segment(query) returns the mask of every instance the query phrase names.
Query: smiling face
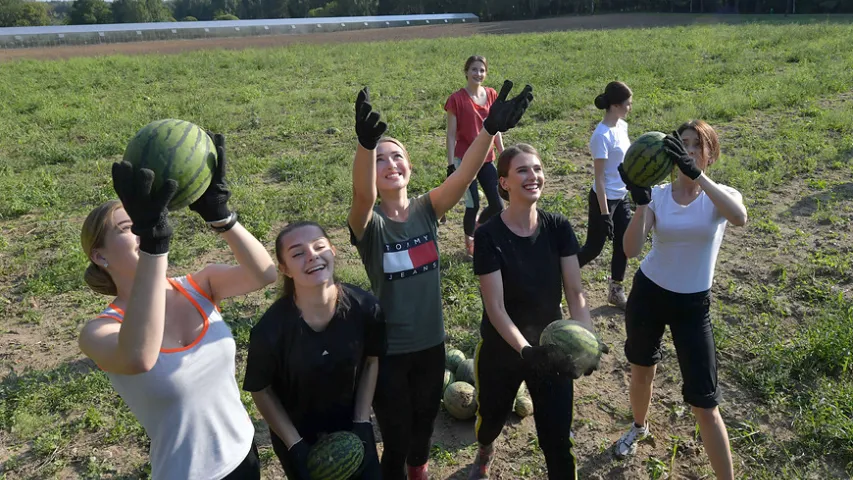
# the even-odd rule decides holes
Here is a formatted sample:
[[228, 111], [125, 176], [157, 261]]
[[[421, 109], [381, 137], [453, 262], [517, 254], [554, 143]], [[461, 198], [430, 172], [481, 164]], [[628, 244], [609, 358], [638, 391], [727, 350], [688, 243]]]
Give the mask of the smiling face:
[[406, 187], [409, 181], [411, 173], [411, 165], [406, 153], [402, 147], [391, 141], [383, 141], [377, 145], [376, 152], [376, 185], [379, 192], [399, 190]]
[[285, 276], [291, 278], [297, 290], [301, 287], [311, 288], [334, 282], [334, 270], [336, 251], [319, 227], [312, 225], [305, 225], [294, 229], [286, 233], [279, 239], [278, 252], [279, 269]]
[[487, 75], [487, 67], [483, 62], [479, 61], [473, 61], [468, 67], [466, 71], [466, 77], [468, 81], [474, 83], [478, 85], [482, 84], [485, 80]]
[[540, 198], [545, 181], [545, 176], [540, 159], [536, 154], [521, 152], [512, 158], [506, 175], [499, 178], [500, 186], [509, 194], [509, 203], [533, 204]]

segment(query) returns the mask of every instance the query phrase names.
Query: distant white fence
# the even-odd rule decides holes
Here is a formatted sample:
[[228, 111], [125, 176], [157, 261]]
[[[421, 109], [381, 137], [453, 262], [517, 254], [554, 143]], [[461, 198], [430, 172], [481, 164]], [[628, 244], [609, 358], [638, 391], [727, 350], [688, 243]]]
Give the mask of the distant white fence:
[[322, 17], [246, 20], [205, 21], [120, 24], [76, 25], [0, 28], [0, 48], [45, 47], [67, 45], [85, 45], [142, 41], [236, 37], [301, 34], [423, 25], [439, 25], [455, 23], [475, 23], [479, 21], [478, 16], [468, 13], [453, 13], [449, 14], [368, 16], [354, 17]]

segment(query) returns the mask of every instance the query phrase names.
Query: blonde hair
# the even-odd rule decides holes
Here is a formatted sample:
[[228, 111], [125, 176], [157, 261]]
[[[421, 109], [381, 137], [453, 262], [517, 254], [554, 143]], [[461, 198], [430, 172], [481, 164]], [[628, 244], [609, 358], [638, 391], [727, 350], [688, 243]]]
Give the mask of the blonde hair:
[[111, 200], [102, 204], [91, 211], [83, 223], [81, 234], [81, 244], [83, 250], [90, 262], [84, 273], [83, 278], [87, 285], [95, 292], [105, 295], [117, 295], [117, 288], [112, 278], [106, 270], [92, 261], [91, 256], [94, 250], [103, 247], [107, 233], [114, 226], [113, 213], [123, 206], [119, 200]]
[[393, 137], [387, 136], [382, 136], [377, 143], [377, 146], [383, 143], [392, 143], [399, 147], [402, 151], [406, 159], [411, 167], [411, 160], [408, 152], [406, 148], [401, 141]]

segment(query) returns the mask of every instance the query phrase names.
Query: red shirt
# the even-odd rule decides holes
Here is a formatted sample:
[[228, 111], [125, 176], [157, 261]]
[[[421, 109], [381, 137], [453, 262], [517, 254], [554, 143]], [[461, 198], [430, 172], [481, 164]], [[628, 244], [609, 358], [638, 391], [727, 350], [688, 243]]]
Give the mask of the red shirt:
[[[456, 141], [454, 152], [455, 157], [462, 159], [465, 153], [479, 133], [492, 105], [497, 97], [497, 92], [489, 87], [485, 87], [487, 100], [485, 106], [481, 106], [475, 103], [465, 88], [458, 90], [449, 97], [444, 107], [447, 112], [454, 114], [457, 120]], [[485, 162], [491, 162], [495, 159], [494, 149], [490, 148]]]

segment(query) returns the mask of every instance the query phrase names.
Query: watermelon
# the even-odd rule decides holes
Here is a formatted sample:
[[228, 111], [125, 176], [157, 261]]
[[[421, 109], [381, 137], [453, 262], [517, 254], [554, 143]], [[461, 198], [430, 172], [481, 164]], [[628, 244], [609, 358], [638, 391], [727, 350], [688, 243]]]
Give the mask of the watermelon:
[[311, 480], [334, 480], [347, 479], [358, 471], [364, 457], [364, 447], [358, 436], [348, 431], [339, 431], [321, 437], [311, 448], [307, 460], [307, 467]]
[[560, 319], [553, 322], [546, 326], [540, 336], [540, 345], [555, 345], [561, 353], [565, 355], [570, 364], [574, 366], [578, 372], [584, 372], [595, 365], [601, 355], [598, 340], [594, 334], [577, 321]]
[[475, 370], [474, 359], [467, 359], [460, 363], [456, 371], [455, 376], [456, 381], [466, 382], [472, 385], [476, 385], [475, 378]]
[[125, 150], [123, 159], [138, 169], [145, 168], [152, 170], [155, 175], [152, 191], [156, 192], [163, 184], [166, 179], [174, 179], [178, 184], [178, 189], [167, 208], [173, 211], [186, 207], [198, 199], [209, 186], [217, 161], [216, 149], [212, 140], [203, 129], [192, 123], [175, 119], [166, 119], [152, 122], [140, 129], [130, 141]]
[[660, 182], [670, 175], [675, 165], [664, 150], [664, 133], [654, 131], [643, 134], [632, 143], [625, 154], [622, 167], [629, 180], [636, 185], [642, 187], [650, 187]]
[[467, 359], [466, 358], [465, 354], [461, 351], [457, 349], [452, 349], [446, 352], [446, 367], [450, 370], [455, 372], [461, 362]]
[[533, 414], [533, 403], [531, 398], [525, 395], [515, 398], [514, 410], [517, 415], [523, 418], [529, 416]]
[[473, 386], [466, 382], [456, 381], [448, 386], [443, 395], [443, 400], [445, 408], [451, 416], [457, 419], [466, 420], [473, 417], [477, 409], [476, 392]]
[[443, 391], [446, 390], [447, 386], [454, 382], [455, 378], [454, 373], [447, 369], [445, 369], [444, 374]]

